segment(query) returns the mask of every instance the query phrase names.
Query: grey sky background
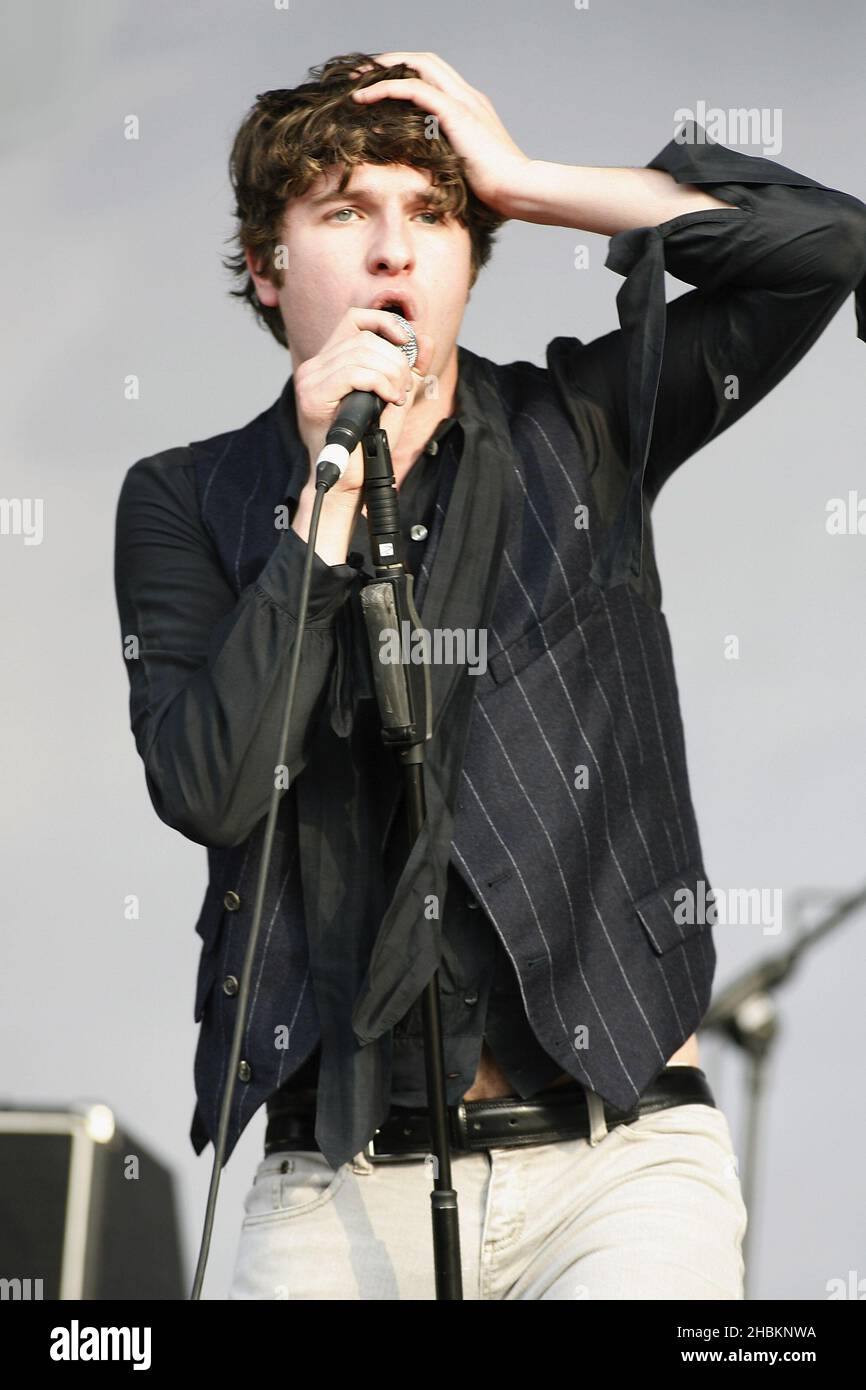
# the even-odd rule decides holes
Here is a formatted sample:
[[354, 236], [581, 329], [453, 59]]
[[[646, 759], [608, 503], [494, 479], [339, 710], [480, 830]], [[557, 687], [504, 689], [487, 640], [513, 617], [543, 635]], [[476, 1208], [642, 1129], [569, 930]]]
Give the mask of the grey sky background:
[[[195, 1157], [187, 1135], [193, 1106], [193, 995], [199, 940], [193, 929], [207, 881], [205, 851], [162, 824], [152, 808], [132, 736], [113, 584], [113, 529], [117, 497], [126, 469], [141, 456], [241, 426], [274, 401], [291, 369], [289, 357], [234, 299], [220, 260], [233, 227], [226, 162], [233, 133], [259, 92], [304, 81], [310, 65], [345, 51], [434, 50], [489, 96], [515, 141], [531, 157], [571, 164], [643, 166], [671, 139], [677, 109], [755, 107], [782, 111], [782, 147], [768, 158], [865, 199], [863, 58], [866, 14], [856, 0], [716, 4], [593, 0], [585, 12], [568, 0], [407, 6], [382, 0], [366, 5], [224, 0], [203, 4], [6, 1], [0, 94], [4, 215], [2, 496], [44, 498], [43, 543], [0, 535], [3, 667], [1, 755], [6, 967], [0, 989], [4, 1094], [16, 1103], [91, 1099], [108, 1103], [137, 1143], [153, 1150], [176, 1172], [190, 1287], [214, 1150]], [[864, 730], [866, 535], [827, 535], [827, 499], [866, 493], [863, 444], [866, 344], [857, 340], [852, 296], [805, 358], [763, 404], [673, 475], [653, 511], [656, 546], [681, 695], [692, 785], [708, 874], [715, 887], [781, 888], [786, 918], [777, 936], [753, 926], [716, 927], [717, 989], [748, 964], [792, 941], [792, 896], [803, 888], [841, 896], [865, 881]], [[826, 1299], [828, 1280], [866, 1277], [863, 913], [814, 950], [780, 998], [781, 1033], [770, 1071], [750, 1273], [753, 1298]], [[510, 222], [474, 291], [458, 341], [494, 361], [543, 360], [547, 342], [563, 333], [589, 341], [615, 327], [619, 276], [604, 268], [607, 237]], [[243, 1208], [265, 1134], [262, 1107], [224, 1169], [205, 1296], [226, 1297]], [[702, 1038], [702, 1060], [743, 1161], [745, 1067], [727, 1046]], [[141, 140], [125, 141], [122, 122], [131, 112], [141, 119]], [[141, 400], [124, 400], [126, 375], [140, 376]], [[576, 244], [590, 246], [590, 270], [574, 270]], [[140, 896], [140, 920], [124, 919], [126, 895]], [[740, 660], [725, 660], [724, 638], [739, 636]]]

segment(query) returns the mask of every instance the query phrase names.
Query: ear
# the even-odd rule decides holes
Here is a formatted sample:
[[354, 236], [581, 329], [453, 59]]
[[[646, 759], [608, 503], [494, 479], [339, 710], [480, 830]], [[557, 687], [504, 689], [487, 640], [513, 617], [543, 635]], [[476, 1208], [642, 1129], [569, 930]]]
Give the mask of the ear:
[[276, 307], [279, 301], [277, 287], [261, 273], [261, 263], [250, 248], [246, 248], [244, 253], [248, 269], [254, 283], [259, 300], [265, 307]]

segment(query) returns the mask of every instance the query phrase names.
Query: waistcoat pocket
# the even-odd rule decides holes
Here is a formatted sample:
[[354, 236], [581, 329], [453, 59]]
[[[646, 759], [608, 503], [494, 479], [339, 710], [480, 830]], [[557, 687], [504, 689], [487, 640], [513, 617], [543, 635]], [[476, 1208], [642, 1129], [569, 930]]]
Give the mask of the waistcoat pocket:
[[712, 891], [702, 864], [698, 859], [650, 892], [633, 900], [633, 907], [656, 954], [661, 955], [685, 942], [702, 931], [710, 929], [713, 923], [708, 917], [715, 905], [709, 895]]

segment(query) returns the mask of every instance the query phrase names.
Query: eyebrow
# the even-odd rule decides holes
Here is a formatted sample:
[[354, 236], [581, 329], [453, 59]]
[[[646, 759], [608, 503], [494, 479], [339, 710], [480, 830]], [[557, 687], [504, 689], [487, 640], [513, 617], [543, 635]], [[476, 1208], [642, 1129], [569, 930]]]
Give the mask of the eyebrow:
[[[335, 202], [343, 203], [348, 202], [357, 202], [369, 204], [377, 202], [377, 196], [374, 191], [360, 187], [353, 190], [347, 188], [341, 193], [335, 190], [322, 194], [308, 200], [308, 207], [319, 207]], [[430, 203], [434, 201], [434, 194], [432, 189], [420, 188], [403, 196], [404, 205], [420, 202]]]

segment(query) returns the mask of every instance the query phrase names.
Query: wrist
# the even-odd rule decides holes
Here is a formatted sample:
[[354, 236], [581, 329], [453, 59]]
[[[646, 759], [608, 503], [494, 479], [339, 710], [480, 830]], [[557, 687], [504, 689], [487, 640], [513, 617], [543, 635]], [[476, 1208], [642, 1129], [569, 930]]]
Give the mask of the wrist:
[[[333, 489], [323, 495], [315, 546], [316, 554], [329, 566], [346, 564], [348, 549], [360, 510], [362, 490], [350, 492], [337, 492]], [[308, 483], [302, 491], [292, 523], [292, 529], [305, 543], [309, 541], [316, 490], [315, 486]]]
[[495, 202], [491, 204], [500, 217], [510, 220], [533, 220], [533, 215], [544, 198], [545, 171], [552, 167], [543, 161], [526, 157], [516, 165], [512, 167], [498, 189]]
[[352, 514], [357, 513], [362, 505], [363, 495], [363, 488], [353, 489], [341, 489], [336, 486], [326, 492], [323, 503], [323, 508], [333, 512], [345, 511]]
[[[360, 507], [363, 490], [340, 490], [333, 487], [323, 495], [321, 514], [322, 518], [327, 516], [350, 519], [356, 515]], [[304, 487], [299, 497], [295, 518], [302, 518], [306, 523], [311, 518], [316, 496], [315, 482], [308, 482]]]

